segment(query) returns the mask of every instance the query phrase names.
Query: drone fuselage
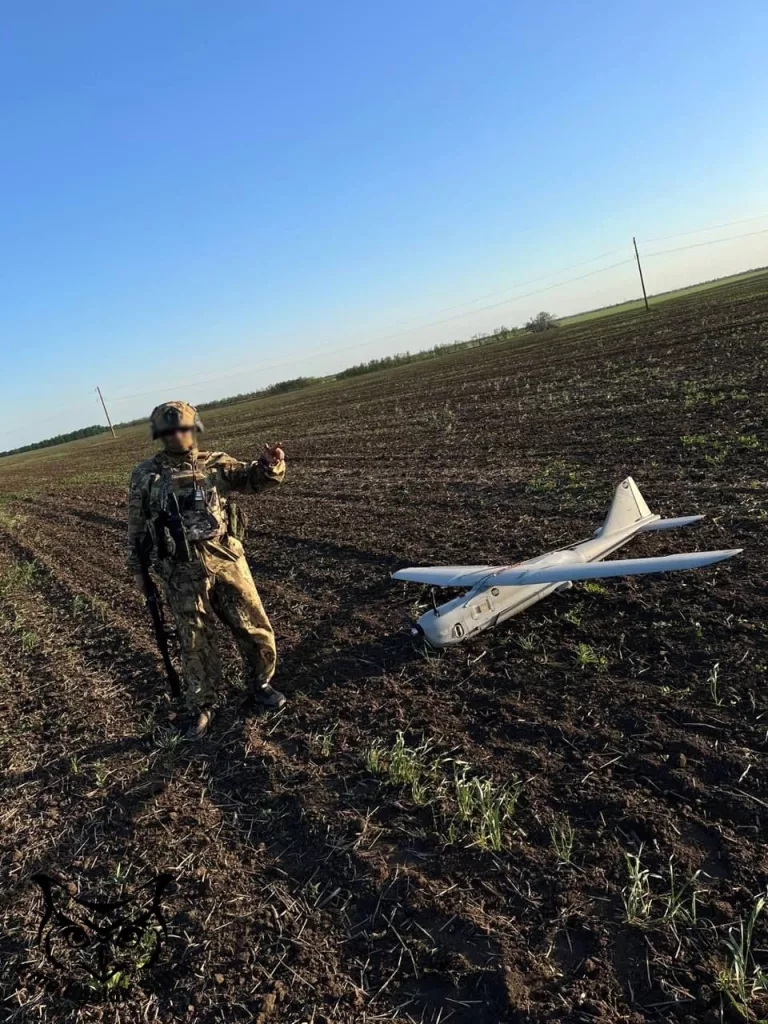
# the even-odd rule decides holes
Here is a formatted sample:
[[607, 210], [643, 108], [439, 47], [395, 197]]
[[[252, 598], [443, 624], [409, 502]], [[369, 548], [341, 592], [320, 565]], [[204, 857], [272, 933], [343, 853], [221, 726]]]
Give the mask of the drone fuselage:
[[[425, 613], [419, 618], [415, 628], [433, 647], [444, 647], [457, 644], [526, 610], [539, 601], [558, 591], [567, 590], [573, 585], [569, 582], [545, 583], [519, 586], [494, 586], [494, 569], [488, 576], [462, 595]], [[599, 531], [595, 537], [517, 564], [515, 568], [524, 569], [556, 565], [576, 560], [591, 562], [602, 560], [620, 548], [644, 529], [648, 520], [641, 520], [621, 530], [604, 535]]]
[[448, 565], [407, 567], [393, 572], [393, 578], [432, 586], [462, 589], [464, 594], [423, 614], [413, 628], [433, 646], [439, 648], [457, 644], [520, 613], [551, 594], [572, 587], [573, 581], [660, 573], [705, 567], [738, 555], [742, 549], [688, 552], [662, 556], [604, 560], [641, 532], [682, 528], [703, 518], [700, 514], [665, 519], [651, 512], [633, 479], [627, 476], [616, 488], [607, 516], [591, 538], [513, 565]]

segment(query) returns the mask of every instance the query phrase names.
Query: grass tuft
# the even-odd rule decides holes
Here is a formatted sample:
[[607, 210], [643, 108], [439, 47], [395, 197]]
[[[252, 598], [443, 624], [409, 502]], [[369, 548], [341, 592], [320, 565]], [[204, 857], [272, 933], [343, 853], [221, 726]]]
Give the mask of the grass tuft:
[[602, 594], [607, 594], [607, 589], [605, 585], [596, 581], [582, 581], [581, 586], [583, 590], [589, 593]]
[[371, 744], [364, 755], [367, 770], [395, 785], [409, 787], [412, 800], [418, 806], [432, 806], [440, 828], [450, 844], [466, 837], [481, 848], [499, 851], [505, 847], [508, 827], [514, 817], [522, 784], [518, 779], [504, 785], [476, 774], [469, 763], [434, 754], [431, 741], [425, 740], [414, 746], [408, 746], [402, 732], [398, 732], [392, 746], [387, 748], [379, 740]]
[[576, 664], [583, 669], [589, 666], [594, 666], [599, 670], [603, 670], [607, 668], [608, 662], [607, 656], [599, 654], [588, 644], [582, 642], [578, 646], [576, 654]]
[[39, 564], [34, 560], [13, 563], [0, 577], [0, 596], [6, 595], [22, 586], [28, 586], [32, 584], [40, 568]]
[[575, 836], [574, 830], [568, 817], [565, 816], [552, 823], [549, 830], [552, 844], [559, 862], [563, 864], [570, 864], [572, 860], [572, 854]]
[[718, 985], [736, 1011], [746, 1020], [756, 1020], [750, 1006], [754, 998], [768, 994], [768, 974], [756, 960], [753, 939], [754, 928], [768, 901], [768, 893], [758, 896], [746, 922], [740, 919], [737, 927], [732, 927], [725, 941], [727, 949], [727, 963], [717, 976]]
[[717, 661], [713, 666], [709, 674], [707, 679], [710, 689], [710, 693], [714, 704], [720, 707], [723, 703], [723, 699], [719, 694], [718, 690], [719, 674], [719, 669], [720, 665]]
[[674, 931], [678, 923], [695, 925], [697, 921], [697, 901], [700, 891], [696, 884], [700, 876], [700, 871], [696, 871], [687, 881], [681, 883], [676, 875], [672, 857], [668, 864], [668, 887], [659, 892], [654, 892], [651, 881], [665, 882], [664, 876], [653, 874], [642, 863], [643, 844], [636, 853], [625, 852], [624, 857], [628, 875], [628, 883], [622, 895], [627, 923], [638, 926], [669, 926]]
[[626, 922], [630, 924], [642, 924], [648, 922], [651, 916], [653, 904], [653, 898], [650, 885], [650, 870], [642, 866], [641, 859], [643, 848], [641, 844], [640, 851], [636, 854], [625, 851], [624, 855], [629, 881], [623, 895]]
[[332, 751], [334, 735], [338, 727], [338, 722], [331, 727], [324, 731], [313, 732], [308, 735], [307, 740], [310, 751], [316, 756], [329, 757]]

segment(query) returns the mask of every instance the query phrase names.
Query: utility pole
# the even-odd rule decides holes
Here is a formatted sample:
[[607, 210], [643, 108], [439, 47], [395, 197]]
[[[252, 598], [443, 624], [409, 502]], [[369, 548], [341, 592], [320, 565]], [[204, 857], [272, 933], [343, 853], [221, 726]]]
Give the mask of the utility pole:
[[96, 390], [98, 394], [113, 438], [116, 437], [114, 429], [106, 406], [105, 401], [99, 387], [97, 385]]
[[635, 236], [633, 236], [633, 243], [638, 267], [645, 306], [647, 312], [649, 312], [649, 305], [645, 287], [642, 269]]

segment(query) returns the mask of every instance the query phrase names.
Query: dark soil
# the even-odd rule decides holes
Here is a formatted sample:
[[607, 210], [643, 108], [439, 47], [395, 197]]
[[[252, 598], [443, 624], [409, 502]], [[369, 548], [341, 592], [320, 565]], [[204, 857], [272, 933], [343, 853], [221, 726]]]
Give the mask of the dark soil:
[[[500, 1022], [731, 1021], [768, 1017], [768, 990], [751, 986], [756, 967], [768, 968], [768, 927], [757, 916], [745, 1000], [737, 1010], [722, 986], [730, 961], [727, 939], [747, 919], [768, 882], [766, 555], [768, 276], [661, 304], [650, 313], [620, 314], [400, 369], [209, 413], [208, 444], [246, 459], [266, 440], [285, 440], [290, 474], [280, 493], [243, 502], [250, 518], [247, 554], [278, 635], [279, 685], [292, 699], [276, 716], [242, 711], [235, 651], [221, 636], [232, 686], [210, 739], [196, 745], [175, 740], [183, 719], [169, 704], [147, 615], [124, 569], [125, 478], [148, 449], [140, 429], [0, 462], [0, 841], [3, 1019], [41, 1022], [142, 1021], [487, 1024]], [[696, 549], [744, 547], [738, 559], [696, 572], [577, 586], [472, 642], [438, 654], [411, 638], [407, 621], [429, 604], [424, 588], [391, 582], [390, 572], [405, 564], [511, 562], [581, 539], [599, 526], [617, 482], [631, 472], [652, 509], [668, 516], [706, 512], [707, 520], [686, 532], [650, 534], [625, 551], [638, 556]], [[50, 965], [34, 941], [42, 903], [31, 876], [41, 870], [60, 876], [77, 892], [127, 892], [160, 870], [176, 878], [165, 904], [170, 937], [157, 965], [137, 973], [126, 991], [97, 992]], [[411, 748], [430, 740], [430, 757], [466, 762], [468, 774], [520, 790], [497, 850], [457, 828], [450, 761], [439, 762], [426, 799], [373, 773], [367, 753], [376, 744], [390, 749], [400, 731]], [[653, 899], [648, 914], [628, 922], [629, 856], [639, 855]], [[573, 828], [571, 863], [558, 856], [551, 834]], [[671, 914], [671, 883], [688, 885], [679, 914]]]

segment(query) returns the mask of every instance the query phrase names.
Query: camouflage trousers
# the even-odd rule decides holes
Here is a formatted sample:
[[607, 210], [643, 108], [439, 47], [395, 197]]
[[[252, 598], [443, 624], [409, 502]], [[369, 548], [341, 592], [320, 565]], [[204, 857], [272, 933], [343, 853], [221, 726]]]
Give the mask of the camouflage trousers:
[[241, 545], [236, 539], [225, 540], [226, 550], [208, 544], [191, 563], [175, 564], [162, 574], [166, 599], [178, 631], [187, 703], [191, 709], [214, 704], [221, 687], [221, 663], [213, 628], [216, 617], [223, 622], [233, 634], [244, 663], [246, 682], [253, 688], [269, 681], [275, 673], [276, 655], [274, 633], [258, 593]]

